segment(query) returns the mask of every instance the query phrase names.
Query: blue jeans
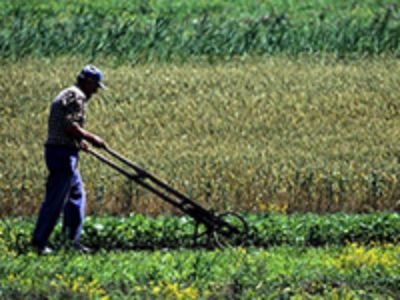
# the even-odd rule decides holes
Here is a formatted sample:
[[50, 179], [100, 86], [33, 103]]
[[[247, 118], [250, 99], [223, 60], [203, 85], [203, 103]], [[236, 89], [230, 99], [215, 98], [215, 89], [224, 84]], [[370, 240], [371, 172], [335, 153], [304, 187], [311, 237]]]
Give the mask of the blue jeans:
[[63, 230], [74, 243], [79, 243], [83, 225], [86, 197], [82, 180], [78, 169], [79, 151], [65, 147], [49, 145], [45, 147], [45, 160], [49, 173], [46, 185], [45, 199], [42, 204], [40, 210], [35, 229], [33, 233], [32, 243], [40, 247], [44, 247], [47, 243], [50, 236], [63, 210]]

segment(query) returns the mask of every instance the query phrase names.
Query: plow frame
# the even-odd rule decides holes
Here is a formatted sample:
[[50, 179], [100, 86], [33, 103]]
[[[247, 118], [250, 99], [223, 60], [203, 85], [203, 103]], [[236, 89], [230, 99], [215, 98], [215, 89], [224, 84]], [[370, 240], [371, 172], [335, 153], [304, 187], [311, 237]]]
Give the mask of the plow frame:
[[246, 243], [249, 228], [245, 219], [240, 215], [231, 211], [218, 214], [211, 210], [205, 208], [184, 194], [173, 188], [155, 176], [109, 147], [105, 146], [103, 150], [124, 165], [130, 168], [129, 172], [127, 169], [94, 150], [90, 149], [85, 150], [85, 151], [112, 168], [143, 187], [182, 212], [194, 219], [196, 223], [193, 235], [193, 243], [195, 247], [200, 245], [199, 241], [206, 235], [206, 247], [215, 247], [224, 248], [230, 246], [242, 245]]

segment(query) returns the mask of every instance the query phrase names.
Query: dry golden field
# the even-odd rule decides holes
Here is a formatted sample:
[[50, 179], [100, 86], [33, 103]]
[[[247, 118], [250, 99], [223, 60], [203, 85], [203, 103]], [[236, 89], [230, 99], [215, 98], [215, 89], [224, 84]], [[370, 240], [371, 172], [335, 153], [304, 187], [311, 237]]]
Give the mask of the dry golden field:
[[[388, 57], [354, 60], [350, 62], [320, 59], [275, 57], [232, 61], [218, 64], [197, 63], [125, 66], [114, 66], [102, 60], [94, 62], [105, 71], [105, 80], [110, 89], [96, 97], [89, 103], [87, 128], [103, 137], [110, 146], [206, 206], [217, 210], [230, 208], [254, 211], [350, 211], [397, 210], [400, 197], [399, 174], [400, 147], [400, 92], [399, 59]], [[47, 114], [52, 98], [63, 88], [73, 83], [75, 75], [87, 61], [83, 59], [60, 58], [55, 60], [29, 59], [14, 64], [2, 64], [0, 75], [0, 136], [2, 144], [0, 159], [0, 215], [26, 215], [36, 212], [43, 197], [46, 171], [43, 159], [43, 143], [46, 137]], [[88, 193], [88, 212], [124, 213], [134, 211], [149, 213], [168, 211], [169, 207], [142, 189], [87, 155], [82, 153], [80, 166]]]

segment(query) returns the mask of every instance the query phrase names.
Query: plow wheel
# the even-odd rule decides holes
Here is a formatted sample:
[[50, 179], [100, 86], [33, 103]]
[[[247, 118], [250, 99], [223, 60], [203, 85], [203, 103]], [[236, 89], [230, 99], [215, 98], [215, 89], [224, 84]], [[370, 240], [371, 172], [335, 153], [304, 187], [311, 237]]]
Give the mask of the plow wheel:
[[249, 229], [248, 225], [244, 218], [240, 215], [234, 212], [225, 212], [217, 216], [218, 219], [223, 221], [222, 224], [217, 224], [213, 227], [208, 227], [200, 223], [196, 223], [193, 238], [193, 243], [195, 248], [200, 246], [208, 248], [213, 248], [217, 247], [221, 249], [229, 247], [240, 246], [245, 245], [248, 237], [248, 233]]
[[229, 247], [238, 246], [242, 246], [246, 244], [248, 238], [249, 228], [247, 223], [245, 219], [241, 215], [234, 212], [225, 212], [217, 216], [222, 220], [227, 223], [235, 229], [233, 230], [227, 226], [222, 226], [213, 231], [213, 238], [216, 246], [222, 249]]
[[202, 247], [211, 248], [215, 248], [214, 243], [212, 239], [213, 239], [212, 229], [208, 227], [201, 223], [196, 222], [193, 237], [193, 242], [192, 246], [195, 248], [204, 248]]

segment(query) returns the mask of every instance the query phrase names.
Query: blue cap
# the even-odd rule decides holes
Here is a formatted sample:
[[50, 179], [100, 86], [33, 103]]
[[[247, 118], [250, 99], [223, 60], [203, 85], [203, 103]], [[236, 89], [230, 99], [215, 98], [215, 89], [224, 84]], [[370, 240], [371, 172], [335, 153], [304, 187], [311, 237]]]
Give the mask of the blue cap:
[[91, 80], [97, 83], [99, 87], [99, 88], [104, 89], [106, 88], [103, 82], [103, 74], [101, 70], [96, 67], [92, 65], [88, 65], [83, 68], [78, 76], [79, 79], [84, 80]]

